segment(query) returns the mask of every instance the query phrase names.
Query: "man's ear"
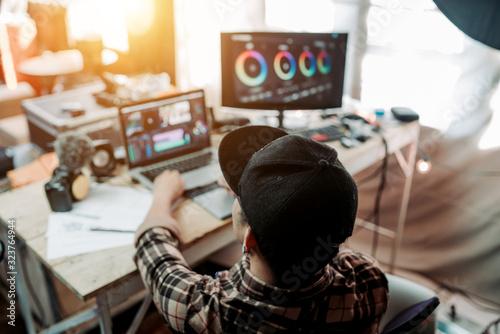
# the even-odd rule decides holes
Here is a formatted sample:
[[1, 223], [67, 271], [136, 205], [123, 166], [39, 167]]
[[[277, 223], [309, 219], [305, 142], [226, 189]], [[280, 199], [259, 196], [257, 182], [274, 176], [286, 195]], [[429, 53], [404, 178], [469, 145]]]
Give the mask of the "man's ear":
[[248, 227], [245, 232], [243, 243], [244, 246], [248, 249], [249, 249], [257, 245], [256, 239], [250, 227]]

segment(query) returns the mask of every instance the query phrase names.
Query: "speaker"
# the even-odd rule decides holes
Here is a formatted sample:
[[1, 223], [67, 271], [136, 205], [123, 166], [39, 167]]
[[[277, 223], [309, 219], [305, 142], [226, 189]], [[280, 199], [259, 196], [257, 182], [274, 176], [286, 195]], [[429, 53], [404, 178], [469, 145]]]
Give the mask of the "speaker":
[[91, 160], [90, 164], [93, 174], [97, 177], [107, 177], [111, 176], [113, 171], [116, 166], [116, 160], [114, 156], [114, 150], [112, 145], [109, 140], [104, 139], [102, 140], [97, 140], [93, 141], [94, 149], [94, 153]]

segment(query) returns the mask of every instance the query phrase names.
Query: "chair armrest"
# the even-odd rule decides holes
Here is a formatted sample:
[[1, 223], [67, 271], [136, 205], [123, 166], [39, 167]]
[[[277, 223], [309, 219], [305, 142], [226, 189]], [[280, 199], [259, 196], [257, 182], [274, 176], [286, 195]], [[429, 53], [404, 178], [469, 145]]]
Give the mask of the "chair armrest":
[[406, 333], [420, 325], [421, 323], [431, 315], [440, 303], [439, 299], [435, 295], [434, 297], [411, 306], [403, 310], [394, 317], [383, 329], [381, 333], [384, 334], [391, 334]]

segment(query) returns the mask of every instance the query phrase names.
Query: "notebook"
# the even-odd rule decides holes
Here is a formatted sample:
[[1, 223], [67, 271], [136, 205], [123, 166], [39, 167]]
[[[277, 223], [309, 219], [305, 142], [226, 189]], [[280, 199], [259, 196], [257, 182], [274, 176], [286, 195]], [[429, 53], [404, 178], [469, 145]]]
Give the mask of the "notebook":
[[166, 169], [175, 169], [181, 171], [181, 176], [186, 182], [186, 191], [215, 183], [221, 174], [217, 158], [217, 151], [210, 144], [210, 130], [208, 126], [204, 90], [195, 90], [161, 98], [119, 107], [119, 115], [124, 146], [130, 176], [148, 188], [152, 190], [154, 178]]

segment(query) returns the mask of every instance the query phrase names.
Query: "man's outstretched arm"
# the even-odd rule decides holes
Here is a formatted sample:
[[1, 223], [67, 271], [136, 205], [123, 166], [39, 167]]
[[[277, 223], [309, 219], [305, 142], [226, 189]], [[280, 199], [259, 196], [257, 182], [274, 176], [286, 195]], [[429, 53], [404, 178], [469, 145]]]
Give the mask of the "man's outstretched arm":
[[[178, 249], [179, 244], [180, 230], [178, 223], [171, 215], [172, 204], [181, 196], [184, 189], [184, 182], [180, 177], [178, 172], [165, 172], [156, 178], [153, 193], [153, 202], [150, 210], [145, 220], [137, 230], [135, 243], [137, 250], [134, 258], [144, 283], [153, 295], [155, 304], [161, 315], [174, 332], [200, 332], [207, 329], [216, 331], [220, 331], [219, 324], [218, 295], [214, 293], [215, 285], [211, 278], [197, 274], [191, 270]], [[211, 297], [207, 304], [207, 298], [199, 298], [207, 295]]]

